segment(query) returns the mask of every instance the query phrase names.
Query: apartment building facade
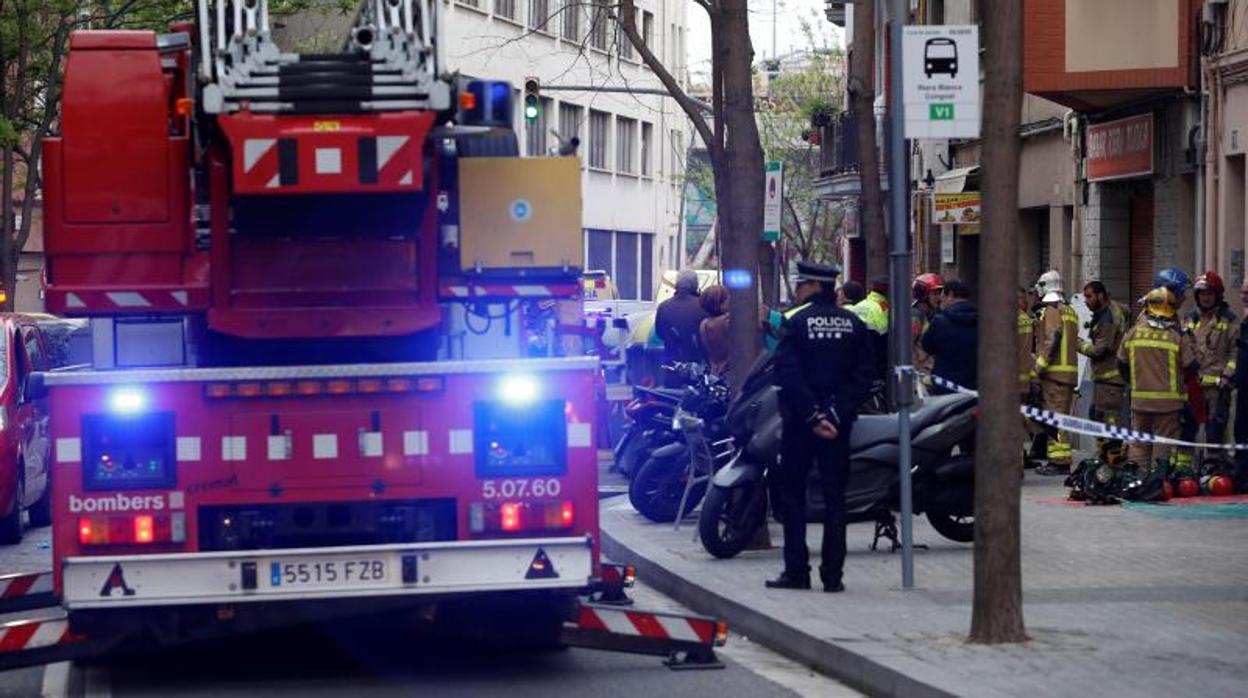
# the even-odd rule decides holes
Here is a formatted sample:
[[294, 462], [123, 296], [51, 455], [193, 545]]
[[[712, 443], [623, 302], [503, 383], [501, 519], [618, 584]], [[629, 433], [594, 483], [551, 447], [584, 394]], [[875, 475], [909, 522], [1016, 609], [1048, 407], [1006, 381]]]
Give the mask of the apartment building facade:
[[[662, 271], [682, 265], [684, 168], [691, 130], [685, 116], [610, 17], [619, 6], [606, 0], [454, 0], [439, 5], [444, 17], [444, 58], [450, 70], [466, 75], [510, 80], [517, 89], [517, 105], [521, 103], [519, 90], [528, 78], [537, 78], [541, 87], [541, 109], [537, 118], [527, 122], [518, 108], [516, 126], [522, 156], [542, 155], [577, 136], [583, 173], [583, 220], [586, 267], [610, 272], [623, 298], [651, 300]], [[686, 0], [637, 0], [637, 26], [648, 46], [682, 82], [686, 82]]]

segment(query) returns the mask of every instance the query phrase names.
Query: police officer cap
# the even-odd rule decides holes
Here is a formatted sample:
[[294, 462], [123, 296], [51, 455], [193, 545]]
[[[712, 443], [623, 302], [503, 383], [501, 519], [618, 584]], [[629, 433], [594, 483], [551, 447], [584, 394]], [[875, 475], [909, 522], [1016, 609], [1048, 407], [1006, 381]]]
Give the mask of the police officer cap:
[[840, 268], [836, 265], [802, 261], [797, 264], [798, 277], [800, 281], [805, 281], [829, 283], [834, 283], [841, 272]]

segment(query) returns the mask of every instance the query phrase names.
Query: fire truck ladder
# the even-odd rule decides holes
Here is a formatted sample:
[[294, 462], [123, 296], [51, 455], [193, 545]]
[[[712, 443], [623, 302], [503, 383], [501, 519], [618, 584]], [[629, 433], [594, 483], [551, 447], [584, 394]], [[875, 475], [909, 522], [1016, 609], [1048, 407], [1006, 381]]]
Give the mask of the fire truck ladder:
[[197, 0], [199, 43], [199, 73], [204, 111], [215, 114], [247, 110], [257, 113], [342, 114], [405, 110], [444, 110], [450, 107], [450, 85], [437, 76], [435, 7], [437, 0], [371, 0], [363, 4], [344, 54], [303, 54], [282, 52], [271, 37], [268, 0]]

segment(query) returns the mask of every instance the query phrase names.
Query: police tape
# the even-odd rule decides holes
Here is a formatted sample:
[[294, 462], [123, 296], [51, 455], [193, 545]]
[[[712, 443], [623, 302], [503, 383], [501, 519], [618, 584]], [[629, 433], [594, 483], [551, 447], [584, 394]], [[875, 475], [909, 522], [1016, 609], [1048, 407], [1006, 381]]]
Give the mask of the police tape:
[[[1220, 444], [1193, 442], [1156, 435], [1124, 427], [1108, 424], [1031, 406], [1021, 404], [1020, 413], [1029, 419], [1067, 432], [1120, 441], [1149, 443], [1189, 448], [1201, 448], [1234, 451], [1241, 450], [1248, 450], [1248, 444]], [[955, 392], [978, 397], [978, 392], [934, 375], [926, 374], [923, 379], [930, 383]]]

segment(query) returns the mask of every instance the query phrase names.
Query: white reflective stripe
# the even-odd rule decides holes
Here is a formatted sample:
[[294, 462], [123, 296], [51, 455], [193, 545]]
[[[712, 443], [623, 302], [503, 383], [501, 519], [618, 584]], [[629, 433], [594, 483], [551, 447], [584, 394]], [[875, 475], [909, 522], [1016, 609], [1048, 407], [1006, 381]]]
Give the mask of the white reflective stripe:
[[77, 294], [70, 292], [66, 294], [66, 306], [70, 308], [82, 308], [87, 306], [85, 304]]
[[246, 436], [223, 436], [221, 444], [222, 456], [222, 461], [242, 461], [246, 459]]
[[517, 285], [513, 287], [516, 294], [524, 296], [551, 296], [552, 294], [550, 290], [547, 286], [533, 285]]
[[607, 610], [596, 608], [593, 611], [609, 632], [626, 635], [639, 635], [641, 634], [633, 623], [624, 612]]
[[463, 286], [452, 286], [448, 289], [452, 296], [453, 295], [459, 297], [464, 297], [468, 296], [468, 288]]
[[40, 623], [37, 629], [25, 646], [25, 648], [30, 649], [50, 646], [58, 644], [65, 633], [68, 626], [66, 620], [55, 620]]
[[403, 436], [404, 440], [403, 453], [408, 456], [419, 455], [429, 455], [428, 431], [405, 431]]
[[53, 591], [53, 575], [50, 573], [41, 573], [36, 580], [27, 593], [32, 594], [49, 593]]
[[567, 426], [567, 446], [573, 448], [583, 448], [591, 446], [592, 442], [592, 432], [591, 425], [587, 423], [569, 423]]
[[179, 462], [188, 462], [201, 460], [201, 441], [199, 437], [177, 437], [176, 442], [176, 460]]
[[107, 292], [106, 296], [110, 302], [117, 306], [124, 307], [150, 307], [152, 304], [141, 294], [137, 292]]
[[81, 462], [81, 442], [79, 438], [56, 438], [56, 462], [69, 463]]
[[336, 434], [317, 434], [313, 436], [313, 457], [316, 459], [330, 459], [338, 457], [338, 442]]
[[454, 429], [449, 431], [449, 447], [448, 449], [450, 454], [467, 454], [473, 452], [473, 433], [471, 429]]
[[169, 493], [168, 498], [169, 504], [171, 509], [182, 509], [185, 505], [185, 497], [183, 491], [173, 491]]
[[363, 457], [379, 457], [383, 455], [383, 440], [381, 432], [362, 432], [360, 435], [360, 452]]
[[654, 616], [670, 638], [678, 640], [697, 642], [701, 642], [701, 640], [686, 619], [661, 615]]
[[275, 188], [279, 187], [280, 183], [280, 172], [274, 175], [266, 184], [266, 188]]
[[269, 151], [276, 143], [276, 139], [246, 139], [244, 142], [244, 173], [249, 172], [263, 155]]
[[409, 136], [380, 136], [376, 138], [377, 159], [376, 157], [378, 171], [386, 166], [395, 153], [408, 141]]
[[342, 174], [342, 156], [340, 148], [332, 147], [330, 148], [315, 148], [315, 170], [316, 174]]
[[408, 185], [412, 184], [413, 180], [412, 172], [410, 170], [401, 177], [397, 184], [404, 185]]
[[287, 435], [271, 435], [267, 437], [267, 456], [268, 460], [285, 460], [289, 458], [288, 439]]
[[184, 306], [188, 304], [188, 293], [185, 291], [174, 291], [169, 293], [177, 303]]

